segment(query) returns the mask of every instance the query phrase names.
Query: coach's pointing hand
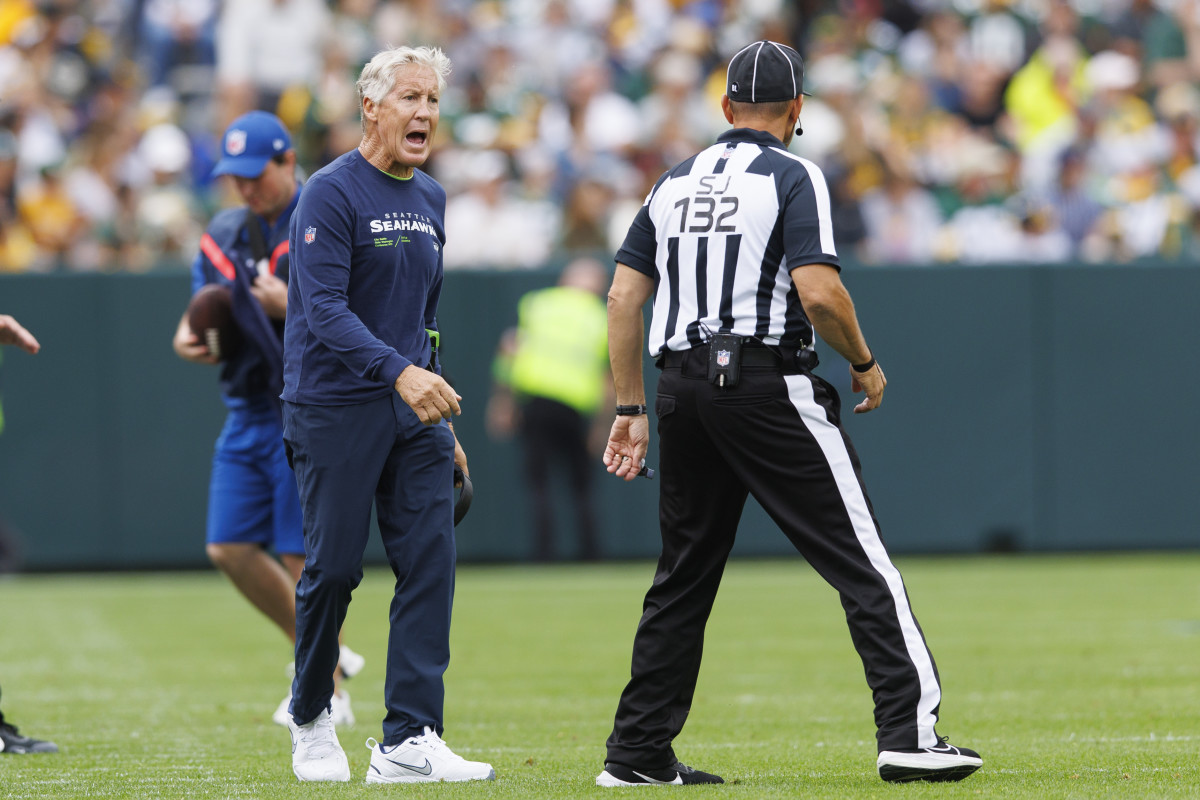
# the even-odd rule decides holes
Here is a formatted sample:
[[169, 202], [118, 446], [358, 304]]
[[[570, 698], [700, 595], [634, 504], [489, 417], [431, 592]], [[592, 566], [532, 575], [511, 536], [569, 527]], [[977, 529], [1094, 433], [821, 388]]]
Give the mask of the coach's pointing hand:
[[395, 382], [394, 387], [406, 404], [411, 407], [423, 424], [432, 426], [461, 413], [459, 402], [462, 399], [441, 376], [411, 364], [404, 369]]
[[852, 365], [850, 368], [851, 380], [851, 387], [853, 392], [866, 391], [866, 398], [854, 408], [854, 413], [865, 413], [877, 408], [881, 405], [883, 393], [887, 382], [880, 365], [876, 362], [863, 372], [856, 371]]

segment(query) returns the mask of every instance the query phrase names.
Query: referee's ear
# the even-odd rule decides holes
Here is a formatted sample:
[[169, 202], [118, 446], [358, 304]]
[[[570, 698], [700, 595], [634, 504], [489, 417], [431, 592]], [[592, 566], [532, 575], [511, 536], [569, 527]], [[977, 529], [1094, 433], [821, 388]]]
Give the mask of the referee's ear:
[[727, 94], [722, 96], [721, 103], [721, 108], [728, 123], [734, 124], [734, 118], [730, 99]]
[[788, 116], [788, 129], [794, 128], [798, 125], [804, 99], [803, 94], [795, 98], [792, 103], [792, 107], [789, 111]]

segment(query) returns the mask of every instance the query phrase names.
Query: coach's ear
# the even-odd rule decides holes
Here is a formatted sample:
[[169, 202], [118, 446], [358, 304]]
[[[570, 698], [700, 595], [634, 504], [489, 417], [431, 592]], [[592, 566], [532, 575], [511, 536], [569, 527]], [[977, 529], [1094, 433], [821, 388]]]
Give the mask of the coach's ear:
[[372, 122], [377, 122], [378, 110], [378, 105], [369, 97], [364, 96], [362, 100], [362, 110], [363, 118]]
[[727, 94], [722, 96], [721, 103], [721, 108], [728, 123], [733, 124], [734, 120], [730, 100]]

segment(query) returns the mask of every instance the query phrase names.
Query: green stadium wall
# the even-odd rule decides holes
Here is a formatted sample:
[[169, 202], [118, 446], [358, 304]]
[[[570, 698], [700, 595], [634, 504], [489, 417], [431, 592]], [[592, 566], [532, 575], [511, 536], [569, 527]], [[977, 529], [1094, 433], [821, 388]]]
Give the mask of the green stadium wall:
[[[1192, 405], [1200, 394], [1200, 375], [1187, 339], [1197, 319], [1200, 270], [1168, 265], [1064, 266], [858, 268], [845, 271], [864, 329], [890, 380], [881, 411], [854, 416], [845, 364], [824, 346], [819, 371], [842, 391], [844, 423], [864, 463], [864, 476], [887, 541], [894, 554], [1190, 548], [1198, 543], [1200, 419]], [[0, 372], [6, 427], [0, 437], [0, 518], [18, 541], [26, 570], [192, 567], [204, 565], [204, 522], [211, 451], [225, 412], [217, 394], [215, 369], [183, 362], [172, 353], [171, 338], [190, 291], [186, 273], [167, 271], [141, 275], [25, 275], [0, 277], [0, 313], [14, 314], [44, 345], [37, 357], [7, 347]], [[515, 322], [516, 301], [524, 291], [554, 283], [555, 272], [452, 272], [446, 278], [440, 315], [446, 371], [465, 401], [456, 428], [468, 455], [475, 486], [473, 509], [457, 531], [462, 561], [526, 560], [533, 546], [519, 448], [515, 441], [491, 442], [483, 429], [493, 349], [502, 331]], [[613, 558], [653, 557], [658, 551], [656, 481], [618, 482], [605, 474], [597, 456], [595, 476], [604, 554]], [[744, 517], [735, 554], [767, 556], [794, 552], [753, 500]], [[569, 559], [577, 546], [563, 486], [559, 496], [559, 550]], [[646, 359], [647, 386], [652, 397], [656, 372]], [[383, 550], [374, 536], [368, 557], [380, 561]]]

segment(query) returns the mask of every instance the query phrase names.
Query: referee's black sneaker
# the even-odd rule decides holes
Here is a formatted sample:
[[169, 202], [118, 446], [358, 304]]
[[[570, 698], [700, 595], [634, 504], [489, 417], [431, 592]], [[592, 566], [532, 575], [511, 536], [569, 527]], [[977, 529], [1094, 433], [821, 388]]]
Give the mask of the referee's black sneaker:
[[886, 750], [879, 753], [877, 766], [880, 777], [885, 781], [897, 783], [917, 781], [942, 782], [959, 781], [969, 776], [982, 766], [982, 759], [978, 753], [969, 749], [949, 745], [944, 737], [939, 737], [938, 745], [932, 747], [906, 749]]
[[696, 770], [679, 761], [672, 768], [655, 770], [639, 770], [613, 763], [606, 763], [605, 768], [596, 779], [596, 785], [604, 787], [656, 785], [720, 784], [725, 782], [719, 776]]
[[58, 752], [58, 746], [52, 742], [36, 739], [21, 735], [16, 727], [0, 719], [0, 753], [13, 754], [54, 753]]

